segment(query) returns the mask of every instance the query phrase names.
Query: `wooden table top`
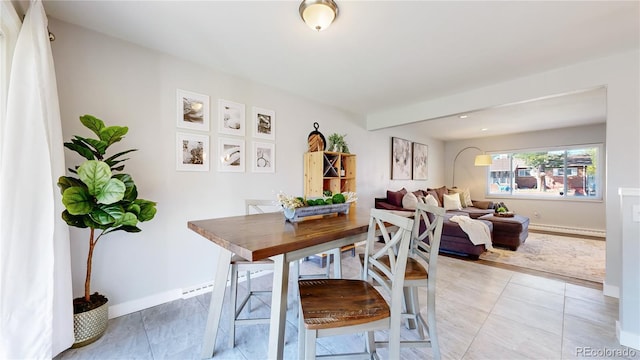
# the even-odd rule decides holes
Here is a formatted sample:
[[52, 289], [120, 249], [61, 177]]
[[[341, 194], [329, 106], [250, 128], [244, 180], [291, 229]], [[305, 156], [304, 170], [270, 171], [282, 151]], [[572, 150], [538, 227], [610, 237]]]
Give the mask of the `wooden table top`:
[[348, 214], [337, 214], [320, 218], [308, 219], [294, 223], [286, 221], [282, 213], [269, 213], [189, 221], [188, 228], [220, 246], [250, 261], [254, 261], [320, 244], [345, 237], [367, 233], [370, 214], [370, 208], [357, 208], [350, 210]]

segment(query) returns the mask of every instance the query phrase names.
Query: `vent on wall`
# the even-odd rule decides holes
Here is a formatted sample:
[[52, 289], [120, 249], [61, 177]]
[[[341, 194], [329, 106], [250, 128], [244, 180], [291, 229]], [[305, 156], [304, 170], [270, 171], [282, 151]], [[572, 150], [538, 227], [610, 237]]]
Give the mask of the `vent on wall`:
[[556, 233], [572, 235], [580, 235], [585, 236], [602, 238], [606, 238], [606, 231], [604, 230], [577, 228], [566, 227], [549, 225], [537, 224], [530, 224], [529, 227], [530, 230]]

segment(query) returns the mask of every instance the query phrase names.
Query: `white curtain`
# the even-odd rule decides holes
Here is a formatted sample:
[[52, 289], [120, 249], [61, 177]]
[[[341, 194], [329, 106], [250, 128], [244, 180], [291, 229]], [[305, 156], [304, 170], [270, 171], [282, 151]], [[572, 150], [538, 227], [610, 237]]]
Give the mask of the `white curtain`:
[[69, 239], [68, 226], [59, 218], [62, 211], [61, 196], [56, 185], [58, 177], [65, 173], [62, 133], [54, 68], [47, 26], [48, 22], [41, 1], [31, 1], [18, 36], [10, 76], [6, 114], [1, 125], [0, 144], [0, 359], [36, 359], [51, 358], [73, 344], [73, 321]]

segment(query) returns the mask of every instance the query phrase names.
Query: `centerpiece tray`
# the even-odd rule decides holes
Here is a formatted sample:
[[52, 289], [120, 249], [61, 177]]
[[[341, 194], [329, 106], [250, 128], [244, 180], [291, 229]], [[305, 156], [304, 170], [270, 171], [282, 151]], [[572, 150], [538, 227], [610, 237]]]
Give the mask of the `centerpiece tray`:
[[495, 214], [494, 212], [494, 216], [499, 217], [514, 217], [515, 214], [512, 212], [504, 212], [500, 213], [496, 212]]
[[300, 207], [293, 209], [284, 209], [284, 215], [287, 221], [296, 222], [304, 220], [304, 218], [313, 216], [333, 214], [334, 213], [339, 213], [348, 214], [351, 203], [342, 203], [340, 204], [321, 205]]

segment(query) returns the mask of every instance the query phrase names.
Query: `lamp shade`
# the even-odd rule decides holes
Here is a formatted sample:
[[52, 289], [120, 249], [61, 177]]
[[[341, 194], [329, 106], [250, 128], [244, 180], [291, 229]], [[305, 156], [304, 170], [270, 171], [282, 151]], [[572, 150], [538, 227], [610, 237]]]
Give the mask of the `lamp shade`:
[[477, 155], [475, 158], [474, 165], [477, 166], [488, 166], [492, 165], [492, 159], [491, 155], [485, 154], [481, 154], [483, 155]]
[[312, 29], [318, 31], [322, 31], [329, 27], [337, 16], [338, 12], [338, 8], [336, 4], [333, 0], [305, 0], [300, 4], [299, 11], [301, 16], [305, 23]]

